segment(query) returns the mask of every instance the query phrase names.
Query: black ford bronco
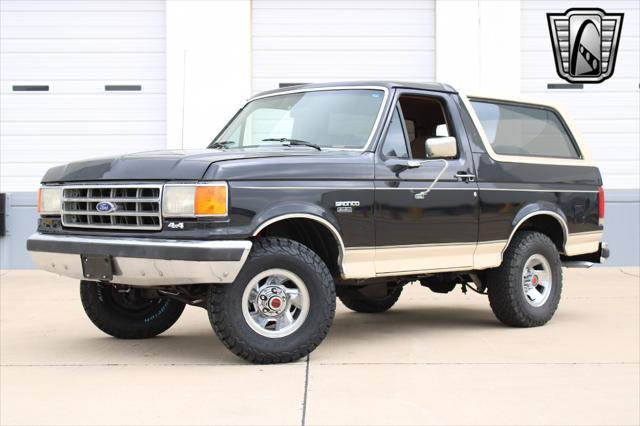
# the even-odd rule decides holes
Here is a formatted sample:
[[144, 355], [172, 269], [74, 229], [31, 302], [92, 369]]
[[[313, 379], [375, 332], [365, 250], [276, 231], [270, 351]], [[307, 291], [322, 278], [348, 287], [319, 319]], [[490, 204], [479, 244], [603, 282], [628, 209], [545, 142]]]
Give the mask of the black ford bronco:
[[544, 325], [554, 315], [562, 292], [562, 266], [583, 266], [601, 262], [610, 254], [602, 239], [605, 200], [601, 177], [568, 117], [555, 107], [535, 102], [464, 96], [448, 85], [387, 82], [347, 83], [306, 85], [262, 93], [249, 100], [206, 149], [195, 151], [158, 151], [76, 162], [50, 169], [43, 178], [38, 198], [39, 228], [26, 244], [39, 268], [80, 280], [81, 301], [90, 320], [105, 333], [124, 339], [148, 338], [162, 333], [177, 321], [186, 304], [205, 308], [217, 337], [236, 355], [256, 363], [289, 362], [307, 355], [324, 339], [333, 321], [337, 298], [351, 310], [367, 313], [381, 313], [393, 307], [407, 283], [418, 282], [436, 293], [448, 293], [457, 286], [486, 294], [497, 318], [507, 326], [528, 327]]

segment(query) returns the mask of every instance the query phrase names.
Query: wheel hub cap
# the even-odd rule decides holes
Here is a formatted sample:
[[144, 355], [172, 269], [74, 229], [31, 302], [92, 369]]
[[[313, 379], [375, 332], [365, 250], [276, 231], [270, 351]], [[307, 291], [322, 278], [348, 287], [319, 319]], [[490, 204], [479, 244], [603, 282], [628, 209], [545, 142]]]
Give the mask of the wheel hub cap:
[[246, 322], [254, 331], [263, 336], [275, 338], [288, 336], [297, 330], [305, 320], [308, 314], [310, 306], [309, 294], [305, 284], [299, 276], [287, 270], [281, 269], [271, 269], [257, 274], [247, 285], [243, 293], [242, 304], [242, 312]]
[[526, 261], [523, 269], [522, 282], [525, 298], [530, 305], [536, 307], [542, 306], [547, 300], [551, 292], [552, 284], [552, 276], [550, 264], [545, 257], [539, 254], [534, 254]]
[[284, 286], [278, 285], [273, 286], [266, 286], [259, 291], [257, 302], [259, 309], [264, 315], [272, 317], [279, 315], [283, 312], [287, 304], [287, 297]]

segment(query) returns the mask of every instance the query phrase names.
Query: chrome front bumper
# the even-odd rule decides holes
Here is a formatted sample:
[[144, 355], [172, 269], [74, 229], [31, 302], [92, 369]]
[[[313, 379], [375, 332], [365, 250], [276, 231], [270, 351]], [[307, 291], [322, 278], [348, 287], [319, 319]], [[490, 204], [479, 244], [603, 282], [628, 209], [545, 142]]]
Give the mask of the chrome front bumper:
[[73, 236], [36, 233], [27, 240], [27, 247], [34, 261], [40, 269], [76, 279], [86, 279], [80, 255], [109, 255], [112, 263], [113, 275], [109, 282], [139, 286], [151, 286], [212, 283], [230, 283], [234, 281], [246, 261], [253, 243], [246, 240], [215, 241], [179, 240], [163, 240], [144, 238], [116, 238]]

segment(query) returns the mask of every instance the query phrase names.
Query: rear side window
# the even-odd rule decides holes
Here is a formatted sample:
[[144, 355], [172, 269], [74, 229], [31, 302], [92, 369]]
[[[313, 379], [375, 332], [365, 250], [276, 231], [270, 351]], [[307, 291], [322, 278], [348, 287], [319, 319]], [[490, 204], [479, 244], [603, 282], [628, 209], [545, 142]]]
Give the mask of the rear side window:
[[566, 158], [577, 159], [580, 155], [566, 128], [559, 118], [556, 112], [545, 108], [481, 101], [471, 101], [473, 106], [494, 151], [499, 154], [508, 155]]

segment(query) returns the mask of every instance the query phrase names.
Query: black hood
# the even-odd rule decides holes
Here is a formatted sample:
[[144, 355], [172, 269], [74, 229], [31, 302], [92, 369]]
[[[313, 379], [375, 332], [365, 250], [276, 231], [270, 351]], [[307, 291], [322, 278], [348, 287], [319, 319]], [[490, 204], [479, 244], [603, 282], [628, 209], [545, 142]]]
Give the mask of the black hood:
[[208, 149], [204, 150], [170, 150], [146, 152], [74, 162], [49, 169], [41, 181], [45, 183], [110, 180], [108, 181], [127, 180], [195, 180], [202, 179], [212, 163], [234, 160], [286, 157], [326, 157], [341, 156], [341, 151], [319, 151], [306, 147], [275, 147], [277, 148], [243, 149], [236, 149], [225, 151]]

